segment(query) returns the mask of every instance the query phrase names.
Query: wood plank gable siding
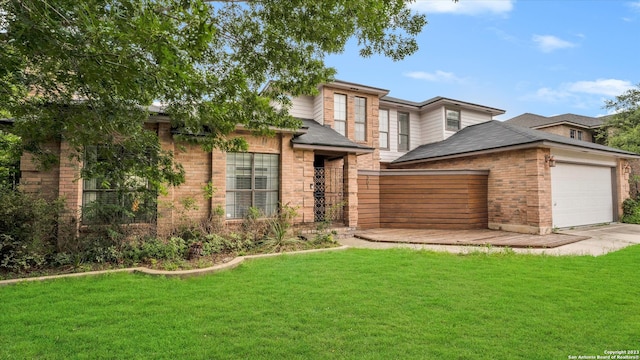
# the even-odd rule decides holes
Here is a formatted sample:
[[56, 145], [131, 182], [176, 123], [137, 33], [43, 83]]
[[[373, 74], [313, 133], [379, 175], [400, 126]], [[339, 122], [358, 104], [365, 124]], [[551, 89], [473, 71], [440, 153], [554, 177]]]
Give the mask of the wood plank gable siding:
[[383, 170], [378, 172], [368, 171], [359, 171], [359, 217], [358, 222], [360, 229], [375, 228], [446, 229], [483, 229], [488, 227], [488, 208], [487, 204], [488, 188], [488, 171], [455, 171]]

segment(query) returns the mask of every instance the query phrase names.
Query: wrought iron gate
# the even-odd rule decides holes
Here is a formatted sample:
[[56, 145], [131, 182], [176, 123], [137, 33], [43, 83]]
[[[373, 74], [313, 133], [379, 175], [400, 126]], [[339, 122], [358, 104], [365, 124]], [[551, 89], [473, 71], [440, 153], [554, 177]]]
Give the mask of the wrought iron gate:
[[317, 222], [327, 221], [332, 222], [342, 222], [344, 213], [343, 190], [344, 185], [343, 180], [343, 168], [332, 168], [316, 167], [314, 173], [314, 220]]

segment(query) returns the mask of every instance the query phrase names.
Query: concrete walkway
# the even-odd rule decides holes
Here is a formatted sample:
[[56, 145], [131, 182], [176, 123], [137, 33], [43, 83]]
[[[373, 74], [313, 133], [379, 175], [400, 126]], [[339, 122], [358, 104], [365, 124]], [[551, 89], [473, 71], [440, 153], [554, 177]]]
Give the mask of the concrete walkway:
[[[382, 249], [397, 248], [423, 249], [455, 253], [488, 252], [501, 252], [508, 248], [515, 253], [538, 254], [543, 254], [559, 256], [564, 255], [583, 255], [598, 256], [633, 245], [640, 244], [640, 225], [620, 224], [611, 224], [609, 225], [595, 226], [572, 229], [563, 229], [558, 233], [577, 236], [588, 237], [583, 240], [549, 249], [509, 248], [491, 246], [451, 245], [438, 245], [418, 244], [402, 242], [373, 242], [349, 236], [342, 237], [338, 240], [341, 244], [356, 248]], [[455, 239], [456, 231], [451, 231], [450, 237]]]

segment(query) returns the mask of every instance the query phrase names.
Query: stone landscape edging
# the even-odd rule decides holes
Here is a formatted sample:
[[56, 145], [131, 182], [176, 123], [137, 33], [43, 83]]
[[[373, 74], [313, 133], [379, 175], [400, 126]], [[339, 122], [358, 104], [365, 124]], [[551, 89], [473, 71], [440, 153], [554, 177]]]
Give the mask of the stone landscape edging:
[[241, 264], [245, 260], [278, 256], [285, 255], [292, 255], [330, 251], [345, 250], [351, 247], [347, 245], [343, 245], [339, 247], [276, 253], [263, 254], [239, 256], [228, 262], [201, 269], [178, 270], [172, 271], [151, 269], [144, 267], [138, 267], [119, 269], [83, 272], [67, 274], [43, 276], [28, 278], [21, 278], [5, 280], [0, 280], [0, 286], [15, 284], [22, 282], [43, 281], [64, 278], [91, 276], [123, 272], [132, 273], [141, 273], [155, 276], [176, 277], [184, 278], [214, 273], [235, 268]]

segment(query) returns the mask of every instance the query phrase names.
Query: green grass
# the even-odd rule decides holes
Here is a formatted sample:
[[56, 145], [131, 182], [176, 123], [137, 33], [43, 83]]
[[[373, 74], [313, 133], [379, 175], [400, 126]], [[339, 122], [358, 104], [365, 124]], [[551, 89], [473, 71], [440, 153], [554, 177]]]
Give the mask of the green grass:
[[248, 261], [231, 271], [189, 279], [178, 279], [122, 274], [29, 283], [0, 287], [0, 358], [72, 359], [208, 359], [212, 358], [317, 359], [345, 358], [364, 359], [566, 359], [570, 355], [602, 355], [604, 350], [640, 349], [640, 245], [599, 257], [563, 257], [487, 254], [456, 255], [406, 250], [359, 250], [286, 256]]

